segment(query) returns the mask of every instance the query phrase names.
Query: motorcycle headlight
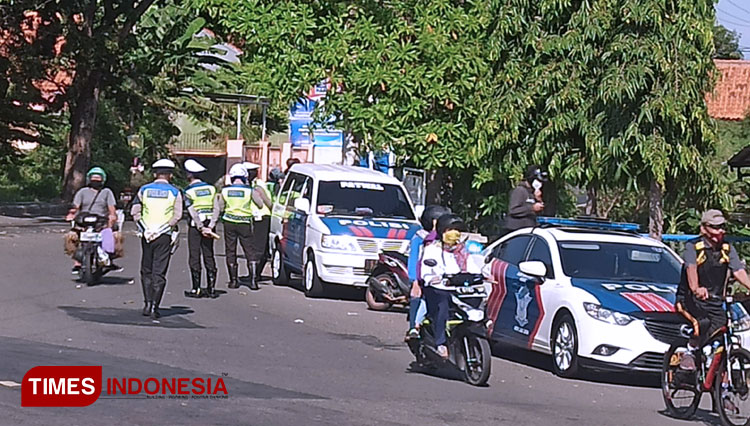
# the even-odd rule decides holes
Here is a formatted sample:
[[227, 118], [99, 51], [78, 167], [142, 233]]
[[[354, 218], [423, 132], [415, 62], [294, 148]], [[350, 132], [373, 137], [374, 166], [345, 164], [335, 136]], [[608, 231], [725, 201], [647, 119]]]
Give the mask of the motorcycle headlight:
[[321, 240], [321, 246], [328, 249], [346, 251], [350, 251], [357, 252], [358, 248], [355, 240], [348, 236], [326, 235], [322, 235]]
[[633, 321], [633, 318], [629, 315], [603, 308], [599, 304], [584, 302], [583, 305], [588, 315], [595, 319], [615, 325], [619, 325], [623, 326], [628, 324]]

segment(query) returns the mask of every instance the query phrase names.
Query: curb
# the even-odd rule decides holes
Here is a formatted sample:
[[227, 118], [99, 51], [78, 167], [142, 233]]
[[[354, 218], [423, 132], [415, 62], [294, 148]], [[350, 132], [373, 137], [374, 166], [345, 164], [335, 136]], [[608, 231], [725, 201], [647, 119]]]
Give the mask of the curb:
[[68, 204], [66, 203], [57, 204], [49, 203], [32, 203], [20, 203], [0, 205], [0, 215], [14, 217], [26, 217], [51, 216], [58, 216], [67, 214], [68, 208]]

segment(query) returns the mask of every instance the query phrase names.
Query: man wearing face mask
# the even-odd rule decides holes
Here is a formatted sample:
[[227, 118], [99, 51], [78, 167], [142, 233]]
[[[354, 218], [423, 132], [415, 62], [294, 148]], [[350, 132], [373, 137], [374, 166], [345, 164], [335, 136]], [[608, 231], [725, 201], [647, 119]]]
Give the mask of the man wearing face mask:
[[[675, 308], [693, 324], [694, 334], [688, 343], [688, 347], [692, 352], [698, 349], [722, 327], [726, 325], [726, 313], [722, 306], [722, 299], [726, 293], [728, 279], [731, 273], [738, 282], [750, 289], [750, 280], [734, 247], [723, 240], [726, 230], [726, 221], [721, 211], [712, 209], [702, 214], [699, 237], [687, 243], [683, 257], [685, 261], [682, 281], [678, 288]], [[687, 370], [695, 370], [695, 356], [689, 352], [681, 359], [680, 368]]]
[[511, 232], [522, 228], [535, 226], [537, 214], [541, 212], [544, 208], [544, 204], [541, 200], [541, 190], [543, 183], [547, 181], [547, 173], [542, 171], [541, 167], [537, 165], [532, 165], [527, 168], [524, 178], [510, 194], [509, 207], [504, 226], [507, 232]]
[[435, 229], [438, 239], [424, 247], [420, 269], [420, 278], [424, 283], [424, 296], [426, 300], [428, 314], [434, 323], [435, 341], [436, 348], [441, 357], [448, 358], [448, 350], [445, 344], [447, 340], [446, 333], [446, 325], [449, 315], [451, 292], [447, 290], [443, 282], [443, 276], [456, 274], [467, 271], [467, 262], [469, 254], [461, 240], [461, 233], [466, 231], [466, 225], [460, 217], [454, 214], [444, 214], [438, 219]]
[[[106, 221], [106, 226], [102, 231], [102, 249], [108, 253], [110, 259], [114, 258], [115, 248], [115, 241], [112, 227], [117, 222], [115, 197], [109, 188], [103, 187], [107, 176], [105, 171], [99, 167], [93, 167], [88, 171], [86, 176], [87, 186], [78, 190], [74, 197], [72, 205], [65, 220], [73, 221], [79, 213], [87, 213], [94, 214]], [[123, 270], [112, 262], [106, 267], [108, 272]], [[75, 260], [72, 273], [76, 274], [80, 271], [81, 265], [79, 261]]]

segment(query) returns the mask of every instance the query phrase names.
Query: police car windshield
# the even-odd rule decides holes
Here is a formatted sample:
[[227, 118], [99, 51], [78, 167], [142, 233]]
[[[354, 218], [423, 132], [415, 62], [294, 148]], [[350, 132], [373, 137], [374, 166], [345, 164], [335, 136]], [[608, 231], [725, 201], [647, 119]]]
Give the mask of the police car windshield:
[[366, 182], [336, 181], [332, 182], [320, 182], [318, 192], [317, 209], [319, 214], [354, 216], [360, 217], [391, 218], [413, 220], [414, 216], [406, 195], [402, 188], [396, 185]]
[[669, 251], [663, 248], [644, 245], [605, 242], [559, 241], [558, 245], [560, 249], [562, 265], [565, 274], [573, 278], [650, 282], [678, 284], [680, 280], [681, 265], [678, 259]]

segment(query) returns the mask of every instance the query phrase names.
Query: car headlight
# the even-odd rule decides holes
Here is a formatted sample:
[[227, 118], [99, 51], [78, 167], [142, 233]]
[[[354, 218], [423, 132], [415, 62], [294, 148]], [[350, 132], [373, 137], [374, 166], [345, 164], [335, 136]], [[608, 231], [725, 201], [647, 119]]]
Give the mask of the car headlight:
[[588, 315], [595, 319], [615, 325], [626, 325], [633, 321], [633, 318], [629, 315], [603, 308], [599, 304], [584, 302], [583, 305]]
[[358, 252], [358, 248], [355, 240], [349, 236], [327, 235], [322, 235], [321, 240], [321, 247], [334, 250], [351, 251]]

